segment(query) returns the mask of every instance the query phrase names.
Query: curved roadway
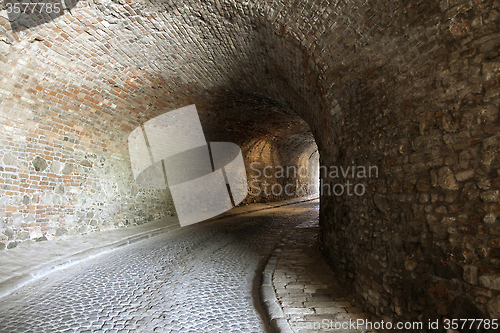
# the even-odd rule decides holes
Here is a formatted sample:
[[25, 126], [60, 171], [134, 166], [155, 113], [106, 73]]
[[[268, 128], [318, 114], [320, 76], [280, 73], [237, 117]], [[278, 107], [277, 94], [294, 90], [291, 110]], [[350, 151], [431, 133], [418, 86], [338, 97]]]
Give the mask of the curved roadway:
[[180, 228], [144, 241], [121, 248], [110, 253], [84, 262], [77, 266], [53, 273], [0, 300], [0, 332], [194, 332], [198, 333], [211, 332], [266, 332], [267, 328], [261, 315], [259, 302], [256, 293], [260, 272], [272, 250], [293, 226], [318, 217], [318, 202], [314, 201], [228, 217]]

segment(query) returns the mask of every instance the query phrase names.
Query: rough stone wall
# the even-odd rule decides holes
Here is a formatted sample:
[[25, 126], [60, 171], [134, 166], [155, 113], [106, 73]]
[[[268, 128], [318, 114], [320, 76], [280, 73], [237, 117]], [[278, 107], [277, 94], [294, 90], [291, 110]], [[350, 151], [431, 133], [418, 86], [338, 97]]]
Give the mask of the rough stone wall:
[[[117, 156], [99, 155], [85, 151], [70, 141], [75, 140], [59, 134], [60, 139], [50, 144], [43, 143], [47, 138], [47, 131], [39, 130], [34, 133], [26, 133], [18, 132], [2, 140], [1, 178], [2, 192], [0, 203], [2, 209], [1, 226], [2, 232], [0, 248], [12, 248], [19, 244], [45, 240], [66, 234], [84, 233], [119, 226], [142, 223], [163, 215], [168, 201], [167, 193], [159, 193], [140, 191], [135, 187], [129, 173], [130, 165]], [[60, 131], [68, 136], [70, 131]], [[11, 130], [4, 127], [4, 131]]]
[[[366, 183], [367, 193], [362, 196], [323, 196], [321, 202], [321, 238], [324, 251], [330, 258], [337, 272], [355, 286], [360, 301], [374, 313], [396, 320], [421, 320], [451, 318], [499, 318], [500, 305], [499, 234], [500, 223], [498, 219], [500, 198], [498, 62], [500, 40], [497, 1], [414, 1], [383, 3], [378, 6], [358, 7], [359, 17], [349, 42], [352, 57], [343, 56], [327, 79], [336, 86], [332, 91], [338, 102], [330, 111], [335, 123], [332, 146], [320, 145], [321, 165], [351, 166], [378, 166], [379, 178], [355, 179]], [[330, 178], [329, 183], [333, 184], [338, 180]]]
[[[112, 202], [123, 208], [130, 204], [159, 215], [154, 202], [168, 201], [168, 194], [133, 191], [125, 146], [128, 132], [148, 119], [172, 109], [194, 103], [206, 109], [206, 119], [219, 114], [220, 99], [235, 92], [250, 96], [263, 96], [292, 111], [306, 121], [317, 144], [323, 166], [379, 166], [379, 177], [365, 180], [367, 193], [361, 196], [321, 196], [321, 243], [336, 270], [356, 287], [360, 301], [374, 313], [397, 319], [440, 317], [460, 317], [466, 310], [469, 316], [499, 317], [499, 310], [498, 169], [498, 60], [499, 52], [498, 1], [356, 1], [173, 1], [155, 2], [151, 1], [79, 1], [72, 10], [39, 26], [13, 33], [6, 19], [1, 19], [0, 64], [0, 109], [3, 156], [1, 200], [21, 203], [27, 190], [22, 190], [20, 174], [58, 179], [43, 191], [34, 182], [32, 187], [57, 199], [56, 185], [67, 179], [79, 184], [87, 171], [87, 185], [70, 186], [82, 192], [96, 181], [103, 186], [122, 178], [126, 189], [122, 197], [107, 197], [100, 205], [93, 194], [88, 201], [110, 216], [115, 212]], [[216, 122], [223, 142], [240, 134], [239, 143], [250, 155], [270, 138], [266, 117], [259, 117], [263, 136], [243, 132], [249, 115], [234, 107], [226, 123]], [[29, 214], [24, 206], [1, 203], [5, 234], [3, 244], [14, 242], [23, 230], [38, 226], [26, 223], [13, 230], [13, 214]], [[33, 162], [38, 154], [51, 168], [53, 160], [78, 166], [72, 174], [53, 177], [46, 171], [36, 171]], [[34, 194], [28, 194], [35, 213], [47, 209]], [[76, 215], [71, 204], [51, 209], [51, 213]], [[294, 135], [284, 135], [274, 147], [292, 142]], [[304, 153], [313, 146], [300, 144], [292, 153]], [[103, 158], [109, 167], [111, 178], [97, 161]], [[57, 227], [67, 227], [62, 217], [56, 217]], [[286, 125], [272, 128], [271, 134], [286, 129]], [[65, 189], [67, 199], [80, 197]], [[301, 140], [311, 140], [301, 128]], [[27, 151], [31, 142], [39, 151]], [[40, 158], [34, 164], [44, 167]]]

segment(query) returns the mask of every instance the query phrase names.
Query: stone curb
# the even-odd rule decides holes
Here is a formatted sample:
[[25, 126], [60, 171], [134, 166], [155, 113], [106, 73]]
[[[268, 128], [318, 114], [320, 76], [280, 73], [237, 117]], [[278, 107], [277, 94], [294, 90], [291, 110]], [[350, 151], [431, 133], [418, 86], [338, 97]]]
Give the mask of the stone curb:
[[282, 243], [278, 244], [269, 258], [267, 263], [262, 273], [260, 289], [259, 291], [262, 305], [266, 313], [269, 325], [274, 333], [294, 333], [287, 319], [286, 319], [277, 297], [275, 291], [272, 281], [273, 274], [276, 268], [278, 260], [280, 256], [281, 249], [284, 245], [284, 241], [288, 238], [288, 236], [283, 239]]
[[[103, 254], [108, 253], [121, 247], [145, 240], [156, 236], [168, 231], [174, 227], [180, 227], [177, 225], [168, 225], [168, 226], [146, 231], [99, 247], [95, 247], [69, 255], [65, 257], [44, 263], [41, 265], [29, 268], [26, 272], [21, 273], [4, 281], [0, 282], [0, 298], [8, 295], [28, 284], [37, 280], [55, 271], [61, 270], [72, 266], [85, 260], [99, 256]], [[284, 202], [257, 209], [234, 213], [221, 216], [214, 218], [213, 220], [245, 214], [274, 208], [316, 200], [317, 198], [301, 200], [290, 202]]]
[[[260, 300], [268, 323], [274, 333], [283, 333], [329, 331], [334, 330], [333, 326], [324, 328], [322, 319], [330, 320], [331, 325], [344, 321], [363, 319], [378, 322], [382, 319], [371, 315], [358, 306], [354, 300], [350, 298], [351, 294], [343, 286], [336, 283], [336, 279], [328, 265], [317, 270], [313, 267], [320, 267], [323, 260], [316, 251], [308, 252], [308, 246], [304, 246], [304, 240], [298, 241], [298, 236], [304, 236], [303, 228], [311, 228], [310, 221], [298, 225], [283, 238], [270, 255], [261, 276], [259, 291]], [[374, 333], [387, 331], [368, 329], [361, 332]], [[308, 241], [312, 233], [317, 233], [317, 230], [309, 229]], [[354, 330], [342, 328], [342, 332], [354, 332]], [[313, 323], [320, 323], [320, 327], [312, 326]], [[335, 330], [339, 330], [336, 325]]]

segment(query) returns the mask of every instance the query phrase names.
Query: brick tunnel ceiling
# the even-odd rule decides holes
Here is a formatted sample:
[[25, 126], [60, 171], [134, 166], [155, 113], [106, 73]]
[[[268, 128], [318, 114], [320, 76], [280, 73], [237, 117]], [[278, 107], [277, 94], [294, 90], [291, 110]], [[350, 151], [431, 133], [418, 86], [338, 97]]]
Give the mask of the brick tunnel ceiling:
[[[69, 104], [71, 114], [66, 114], [66, 119], [89, 123], [89, 127], [102, 132], [102, 126], [115, 128], [113, 140], [122, 144], [127, 136], [116, 137], [116, 133], [128, 134], [133, 127], [170, 109], [193, 103], [197, 104], [208, 140], [232, 141], [242, 145], [263, 136], [275, 140], [287, 138], [284, 142], [301, 142], [305, 144], [313, 142], [309, 127], [296, 115], [305, 112], [306, 103], [303, 94], [304, 67], [309, 66], [307, 57], [288, 51], [288, 41], [276, 44], [277, 32], [275, 28], [257, 15], [261, 9], [253, 8], [256, 12], [249, 14], [249, 7], [237, 3], [169, 1], [165, 2], [145, 1], [130, 3], [119, 1], [91, 1], [83, 12], [68, 6], [76, 14], [36, 27], [25, 13], [9, 23], [14, 31], [28, 27], [32, 28], [13, 34], [7, 31], [1, 46], [29, 53], [30, 60], [47, 51], [50, 56], [45, 62], [48, 68], [64, 64], [61, 72], [36, 75], [41, 84], [58, 81], [52, 94], [62, 93], [79, 101]], [[299, 70], [283, 62], [287, 63], [299, 61]], [[9, 44], [10, 38], [24, 40], [20, 43]], [[25, 64], [21, 59], [16, 66]], [[120, 130], [125, 125], [128, 131]], [[33, 121], [39, 117], [33, 114]]]
[[210, 98], [209, 106], [205, 106], [205, 100], [197, 104], [201, 121], [205, 131], [205, 135], [208, 141], [225, 141], [234, 142], [244, 147], [263, 140], [275, 142], [281, 146], [290, 149], [291, 154], [301, 152], [305, 147], [314, 146], [314, 139], [307, 123], [295, 114], [290, 109], [271, 100], [260, 96], [231, 92], [222, 93], [220, 98]]

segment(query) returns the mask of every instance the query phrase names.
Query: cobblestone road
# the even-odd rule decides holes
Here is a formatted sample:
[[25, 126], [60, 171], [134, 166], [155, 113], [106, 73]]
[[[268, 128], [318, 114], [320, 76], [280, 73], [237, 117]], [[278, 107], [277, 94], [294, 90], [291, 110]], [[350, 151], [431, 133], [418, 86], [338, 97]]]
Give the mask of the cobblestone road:
[[89, 260], [78, 266], [54, 273], [0, 300], [0, 332], [202, 332], [266, 332], [255, 297], [261, 269], [275, 246], [293, 226], [318, 217], [317, 201], [306, 203], [272, 209], [189, 226], [117, 250], [107, 255]]

